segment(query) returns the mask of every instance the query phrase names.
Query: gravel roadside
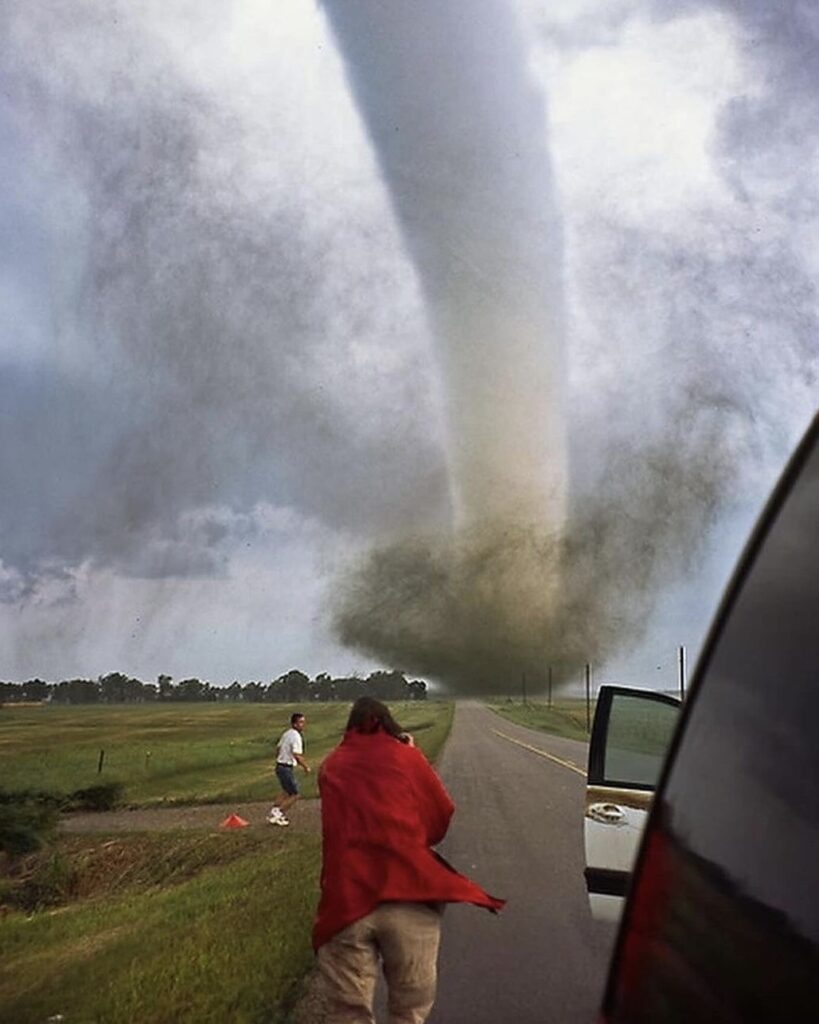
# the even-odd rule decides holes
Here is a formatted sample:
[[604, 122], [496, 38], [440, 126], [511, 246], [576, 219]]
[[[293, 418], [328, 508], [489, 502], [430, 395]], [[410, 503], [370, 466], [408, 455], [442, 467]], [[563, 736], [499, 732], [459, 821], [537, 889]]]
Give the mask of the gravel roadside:
[[[68, 833], [100, 833], [138, 831], [163, 831], [185, 829], [216, 830], [230, 814], [236, 814], [248, 822], [251, 827], [270, 828], [265, 819], [272, 803], [268, 801], [261, 802], [142, 808], [101, 812], [76, 812], [64, 815], [60, 822], [60, 831]], [[307, 799], [298, 802], [289, 812], [290, 827], [293, 831], [320, 833], [320, 800]]]

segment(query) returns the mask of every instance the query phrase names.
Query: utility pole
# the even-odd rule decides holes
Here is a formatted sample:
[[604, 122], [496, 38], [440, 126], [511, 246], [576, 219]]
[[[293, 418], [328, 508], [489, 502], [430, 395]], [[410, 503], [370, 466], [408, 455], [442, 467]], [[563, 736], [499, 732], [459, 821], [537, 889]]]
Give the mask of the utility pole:
[[586, 722], [587, 732], [590, 733], [591, 729], [591, 667], [590, 663], [586, 663], [585, 670], [586, 709]]

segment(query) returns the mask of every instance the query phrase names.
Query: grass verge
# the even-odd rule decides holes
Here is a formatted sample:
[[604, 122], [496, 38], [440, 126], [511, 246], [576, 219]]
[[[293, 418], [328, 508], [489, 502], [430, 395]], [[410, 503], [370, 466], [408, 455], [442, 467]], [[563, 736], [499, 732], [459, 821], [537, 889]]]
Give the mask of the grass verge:
[[283, 1021], [313, 960], [309, 937], [318, 889], [320, 842], [317, 836], [246, 830], [237, 834], [138, 834], [108, 839], [73, 837], [61, 840], [62, 876], [71, 879], [64, 906], [32, 915], [13, 911], [0, 919], [0, 944], [4, 950], [0, 970], [0, 1020], [34, 1024], [61, 1015], [66, 1022], [221, 1022], [244, 1024]]
[[[559, 736], [586, 742], [590, 739], [587, 729], [586, 708], [585, 702], [581, 700], [562, 699], [554, 702], [551, 707], [544, 703], [536, 702], [518, 703], [508, 702], [489, 703], [489, 707], [503, 717], [518, 724]], [[592, 719], [594, 714], [594, 704], [591, 709]]]

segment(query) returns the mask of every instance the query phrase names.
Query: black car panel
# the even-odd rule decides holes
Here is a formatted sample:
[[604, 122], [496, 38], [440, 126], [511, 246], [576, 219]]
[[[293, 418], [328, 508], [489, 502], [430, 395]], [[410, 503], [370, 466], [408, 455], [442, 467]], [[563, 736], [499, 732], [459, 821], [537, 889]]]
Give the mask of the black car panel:
[[702, 1021], [791, 1022], [819, 1020], [819, 563], [819, 423], [817, 419], [792, 460], [744, 554], [705, 646], [649, 819], [617, 945], [604, 1004], [604, 1020], [613, 1022]]

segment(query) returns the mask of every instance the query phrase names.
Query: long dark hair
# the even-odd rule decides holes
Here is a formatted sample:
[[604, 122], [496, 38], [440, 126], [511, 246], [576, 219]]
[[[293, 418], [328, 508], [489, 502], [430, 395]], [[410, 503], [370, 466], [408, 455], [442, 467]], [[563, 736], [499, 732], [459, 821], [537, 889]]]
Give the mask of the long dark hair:
[[351, 709], [345, 731], [355, 731], [365, 734], [371, 734], [381, 731], [395, 738], [403, 741], [404, 733], [402, 729], [394, 719], [388, 707], [381, 702], [370, 696], [364, 696], [357, 699]]

